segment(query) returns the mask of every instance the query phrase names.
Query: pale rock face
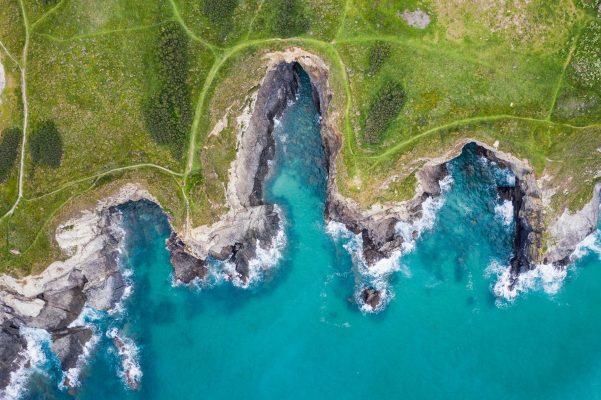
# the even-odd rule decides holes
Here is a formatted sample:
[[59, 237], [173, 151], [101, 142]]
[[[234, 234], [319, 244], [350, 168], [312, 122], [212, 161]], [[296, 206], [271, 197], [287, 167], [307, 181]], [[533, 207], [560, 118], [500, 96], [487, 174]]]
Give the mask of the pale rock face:
[[430, 16], [425, 12], [418, 9], [414, 11], [410, 11], [406, 10], [399, 14], [410, 26], [419, 29], [425, 29], [430, 23]]

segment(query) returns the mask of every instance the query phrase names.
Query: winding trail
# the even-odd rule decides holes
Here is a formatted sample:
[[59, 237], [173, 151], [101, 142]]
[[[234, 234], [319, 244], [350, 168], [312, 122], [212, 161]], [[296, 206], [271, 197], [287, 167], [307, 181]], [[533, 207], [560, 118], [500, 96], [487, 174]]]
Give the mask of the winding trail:
[[27, 82], [26, 76], [27, 60], [30, 32], [28, 21], [24, 5], [23, 0], [19, 0], [22, 12], [25, 32], [25, 40], [22, 52], [21, 61], [19, 68], [21, 77], [21, 87], [23, 110], [23, 124], [22, 128], [23, 132], [23, 137], [21, 145], [21, 149], [18, 184], [18, 195], [16, 200], [7, 213], [0, 217], [1, 220], [8, 216], [12, 215], [23, 197], [23, 181], [24, 177], [25, 149], [27, 140], [28, 116]]
[[[13, 214], [22, 200], [33, 201], [55, 194], [73, 185], [121, 171], [145, 168], [152, 168], [178, 178], [178, 184], [181, 189], [186, 211], [185, 234], [191, 230], [190, 204], [187, 185], [190, 174], [194, 171], [197, 151], [200, 139], [202, 117], [206, 112], [210, 90], [214, 87], [218, 73], [231, 57], [249, 47], [273, 43], [284, 43], [288, 45], [310, 45], [318, 48], [329, 54], [332, 66], [338, 70], [344, 91], [345, 101], [341, 113], [346, 150], [351, 157], [344, 159], [351, 170], [359, 159], [376, 161], [371, 168], [383, 160], [396, 154], [423, 137], [449, 129], [486, 122], [515, 120], [574, 129], [601, 128], [601, 123], [579, 126], [552, 121], [552, 115], [565, 78], [566, 71], [576, 50], [581, 32], [582, 26], [570, 48], [562, 70], [557, 79], [547, 115], [544, 119], [505, 114], [476, 116], [452, 121], [423, 131], [377, 154], [369, 154], [359, 149], [350, 116], [353, 108], [352, 89], [346, 66], [338, 48], [343, 44], [368, 43], [376, 41], [384, 41], [428, 52], [442, 52], [448, 56], [498, 71], [498, 67], [473, 55], [460, 54], [460, 50], [442, 49], [427, 43], [419, 43], [411, 39], [379, 34], [366, 34], [355, 37], [339, 39], [352, 4], [350, 0], [345, 0], [343, 13], [333, 39], [329, 41], [304, 37], [253, 39], [249, 39], [257, 16], [261, 11], [264, 1], [261, 0], [249, 23], [248, 29], [242, 40], [228, 47], [222, 47], [198, 35], [185, 23], [175, 0], [169, 0], [172, 17], [155, 24], [100, 31], [63, 38], [35, 31], [50, 15], [59, 13], [66, 0], [61, 0], [33, 23], [29, 24], [23, 0], [19, 0], [25, 31], [25, 40], [20, 61], [10, 53], [0, 40], [0, 46], [8, 56], [17, 66], [20, 72], [23, 109], [23, 135], [19, 167], [18, 196], [9, 211], [0, 217], [1, 220]], [[34, 34], [58, 42], [86, 39], [98, 36], [139, 31], [159, 26], [170, 21], [177, 21], [191, 39], [204, 45], [214, 56], [213, 63], [203, 83], [194, 105], [194, 116], [189, 135], [188, 151], [183, 172], [177, 172], [153, 163], [134, 164], [116, 168], [73, 180], [52, 191], [33, 198], [24, 198], [25, 155], [29, 118], [27, 84], [27, 64], [30, 36]]]

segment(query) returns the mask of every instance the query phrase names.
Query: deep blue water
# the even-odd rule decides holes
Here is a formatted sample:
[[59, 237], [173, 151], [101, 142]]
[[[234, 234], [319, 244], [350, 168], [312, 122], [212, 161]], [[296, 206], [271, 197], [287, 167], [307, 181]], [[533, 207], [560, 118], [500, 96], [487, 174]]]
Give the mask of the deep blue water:
[[[161, 211], [146, 203], [131, 204], [123, 208], [127, 240], [123, 264], [132, 271], [133, 294], [126, 300], [124, 317], [118, 321], [101, 315], [95, 324], [102, 336], [82, 373], [79, 399], [287, 399], [327, 398], [346, 399], [592, 399], [601, 398], [601, 261], [593, 251], [578, 261], [557, 293], [549, 294], [539, 287], [520, 294], [514, 302], [498, 300], [492, 291], [498, 275], [490, 265], [506, 265], [511, 253], [512, 225], [505, 225], [495, 208], [500, 204], [494, 187], [509, 177], [469, 149], [448, 166], [454, 178], [432, 228], [423, 232], [413, 251], [402, 256], [398, 270], [385, 280], [393, 296], [386, 308], [377, 314], [362, 313], [355, 302], [356, 281], [371, 281], [360, 277], [342, 240], [327, 235], [323, 220], [325, 184], [317, 111], [311, 100], [308, 77], [304, 74], [298, 101], [288, 109], [275, 131], [278, 145], [274, 173], [267, 185], [267, 197], [281, 206], [286, 217], [287, 244], [277, 268], [251, 289], [239, 289], [226, 282], [207, 288], [173, 287], [165, 240], [171, 231]], [[114, 326], [137, 344], [142, 375], [140, 391], [127, 391], [119, 375], [119, 360], [105, 332]], [[55, 366], [43, 376], [35, 375], [26, 398], [70, 398], [57, 388], [59, 379]]]

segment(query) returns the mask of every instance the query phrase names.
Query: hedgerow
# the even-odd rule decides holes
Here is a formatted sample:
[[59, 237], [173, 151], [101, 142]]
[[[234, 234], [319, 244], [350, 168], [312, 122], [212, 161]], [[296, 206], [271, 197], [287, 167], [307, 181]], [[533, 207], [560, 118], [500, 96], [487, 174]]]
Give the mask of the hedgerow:
[[8, 128], [3, 130], [0, 140], [0, 183], [5, 182], [8, 178], [17, 158], [20, 143], [22, 136], [22, 132], [20, 128]]
[[157, 68], [158, 85], [156, 90], [150, 94], [144, 110], [146, 126], [152, 137], [158, 144], [170, 146], [176, 158], [181, 158], [192, 120], [192, 108], [190, 98], [190, 90], [187, 82], [188, 76], [188, 37], [181, 27], [175, 22], [161, 27], [154, 55]]
[[401, 84], [395, 81], [390, 80], [385, 82], [376, 95], [368, 112], [364, 128], [364, 139], [366, 143], [373, 144], [380, 142], [383, 134], [398, 115], [406, 100], [406, 96], [403, 88]]
[[63, 156], [63, 143], [62, 136], [53, 121], [44, 121], [36, 125], [28, 138], [28, 146], [31, 153], [33, 165], [43, 165], [55, 168], [59, 167]]

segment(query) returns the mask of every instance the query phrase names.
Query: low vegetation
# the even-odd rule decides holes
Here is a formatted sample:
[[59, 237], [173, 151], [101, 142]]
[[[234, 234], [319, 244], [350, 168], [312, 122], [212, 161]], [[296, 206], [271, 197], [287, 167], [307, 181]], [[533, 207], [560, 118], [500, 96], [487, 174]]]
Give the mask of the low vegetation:
[[8, 128], [3, 130], [0, 136], [0, 184], [6, 182], [16, 162], [19, 152], [19, 148], [22, 137], [22, 131], [18, 128]]
[[182, 158], [188, 134], [192, 121], [193, 114], [188, 83], [188, 71], [189, 67], [188, 56], [188, 37], [181, 27], [174, 22], [161, 27], [155, 52], [157, 88], [151, 95], [145, 106], [145, 120], [147, 128], [154, 140], [159, 144], [170, 147], [176, 159]]
[[368, 112], [364, 129], [364, 139], [366, 143], [375, 144], [380, 142], [383, 134], [388, 128], [397, 116], [406, 100], [406, 95], [401, 84], [396, 81], [386, 81], [379, 90], [376, 95]]
[[[56, 224], [128, 181], [144, 183], [170, 213], [174, 226], [182, 228], [188, 215], [192, 226], [215, 221], [223, 212], [229, 165], [235, 154], [238, 117], [264, 76], [267, 52], [299, 47], [316, 54], [329, 65], [334, 123], [344, 139], [336, 176], [340, 191], [366, 208], [377, 202], [403, 201], [411, 197], [416, 184], [415, 173], [427, 157], [441, 156], [463, 139], [472, 137], [528, 160], [554, 193], [547, 216], [551, 218], [569, 208], [575, 211], [589, 198], [601, 158], [601, 102], [598, 67], [601, 62], [597, 0], [532, 0], [528, 2], [436, 0], [405, 1], [337, 0], [105, 0], [101, 2], [22, 0], [28, 22], [23, 18], [20, 1], [0, 0], [0, 40], [20, 63], [27, 29], [29, 33], [26, 68], [27, 92], [29, 110], [25, 170], [31, 174], [23, 183], [23, 198], [11, 215], [0, 214], [0, 270], [21, 273], [38, 270], [59, 256], [52, 238]], [[0, 58], [8, 73], [7, 87], [0, 105], [0, 130], [23, 125], [19, 70], [0, 49]], [[0, 188], [0, 213], [7, 213], [18, 196], [18, 165], [13, 161]], [[49, 151], [46, 139], [34, 149], [38, 121], [52, 121], [62, 144], [62, 152]], [[419, 8], [430, 15], [430, 24], [422, 30], [409, 25], [398, 15]], [[217, 135], [209, 135], [216, 123], [225, 119], [227, 125]]]
[[28, 144], [32, 159], [32, 163], [34, 167], [38, 165], [43, 166], [47, 166], [53, 168], [59, 168], [63, 155], [63, 141], [62, 136], [53, 121], [43, 121], [35, 126], [28, 139]]
[[367, 71], [367, 75], [372, 76], [376, 75], [378, 73], [385, 62], [389, 58], [391, 51], [391, 47], [389, 43], [384, 42], [380, 41], [376, 41], [370, 50], [368, 60], [369, 68]]

